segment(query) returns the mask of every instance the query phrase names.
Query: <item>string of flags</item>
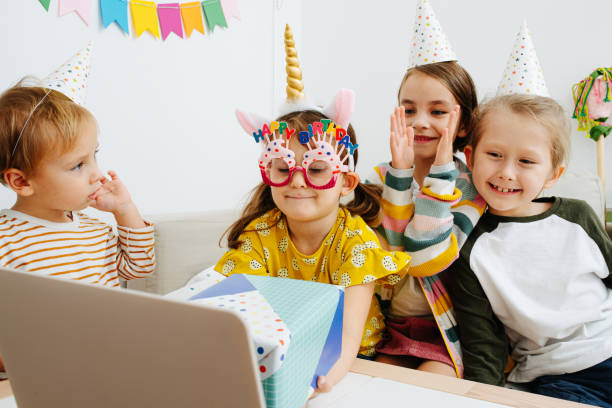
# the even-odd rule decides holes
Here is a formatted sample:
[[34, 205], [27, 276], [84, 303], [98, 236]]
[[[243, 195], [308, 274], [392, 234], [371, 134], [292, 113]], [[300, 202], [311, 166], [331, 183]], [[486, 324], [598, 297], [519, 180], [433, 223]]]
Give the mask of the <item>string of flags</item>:
[[[194, 1], [182, 3], [156, 3], [152, 1], [138, 0], [99, 0], [102, 21], [105, 28], [115, 22], [125, 33], [129, 34], [128, 9], [131, 14], [134, 29], [137, 37], [148, 31], [157, 38], [165, 40], [172, 33], [181, 38], [190, 37], [194, 30], [205, 35], [204, 20], [210, 33], [217, 26], [227, 28], [229, 18], [241, 19], [238, 7], [237, 0], [214, 0]], [[60, 17], [71, 12], [76, 12], [86, 25], [89, 25], [93, 0], [58, 0], [59, 12]], [[38, 0], [48, 12], [51, 0]]]

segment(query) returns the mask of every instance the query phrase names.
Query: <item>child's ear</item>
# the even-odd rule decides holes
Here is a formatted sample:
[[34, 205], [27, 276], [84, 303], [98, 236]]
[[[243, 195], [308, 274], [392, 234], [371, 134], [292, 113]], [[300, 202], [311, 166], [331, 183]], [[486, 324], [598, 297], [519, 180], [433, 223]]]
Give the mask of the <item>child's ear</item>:
[[16, 193], [20, 196], [28, 196], [32, 195], [34, 191], [26, 175], [23, 171], [13, 168], [11, 168], [4, 171], [3, 177], [9, 188], [10, 188]]
[[546, 189], [551, 187], [556, 184], [561, 176], [564, 172], [566, 167], [562, 166], [557, 166], [559, 167], [555, 170], [553, 172], [552, 178], [547, 181], [542, 188]]
[[472, 161], [473, 159], [473, 151], [472, 146], [468, 145], [464, 147], [464, 154], [466, 158], [466, 163], [468, 167], [470, 170], [471, 172], [473, 169]]
[[341, 196], [345, 196], [349, 194], [356, 188], [359, 183], [360, 179], [358, 174], [353, 172], [343, 173], [343, 185], [341, 193]]

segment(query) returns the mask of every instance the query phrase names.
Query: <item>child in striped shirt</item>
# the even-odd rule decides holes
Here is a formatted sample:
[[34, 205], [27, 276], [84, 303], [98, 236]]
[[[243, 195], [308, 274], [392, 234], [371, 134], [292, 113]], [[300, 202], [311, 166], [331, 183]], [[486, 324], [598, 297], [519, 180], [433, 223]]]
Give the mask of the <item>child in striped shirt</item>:
[[[119, 278], [128, 279], [145, 277], [153, 272], [155, 265], [153, 226], [143, 220], [127, 189], [113, 171], [108, 172], [110, 179], [100, 172], [96, 159], [98, 147], [97, 123], [92, 114], [58, 91], [40, 87], [23, 86], [23, 81], [4, 92], [0, 97], [0, 182], [15, 192], [18, 198], [11, 208], [0, 211], [0, 266], [108, 286], [119, 286]], [[113, 214], [117, 222], [118, 236], [112, 227], [80, 212], [89, 206]]]
[[467, 142], [472, 124], [472, 114], [477, 105], [476, 91], [472, 79], [465, 69], [454, 60], [429, 64], [417, 65], [407, 70], [398, 93], [399, 105], [391, 116], [391, 145], [392, 162], [378, 165], [376, 170], [383, 185], [383, 220], [377, 231], [389, 250], [404, 250], [412, 257], [411, 266], [406, 277], [391, 290], [383, 288], [379, 291], [384, 300], [391, 298], [390, 305], [386, 311], [387, 333], [377, 347], [379, 361], [457, 377], [462, 377], [463, 367], [452, 304], [445, 288], [446, 274], [442, 272], [457, 258], [459, 249], [484, 211], [486, 204], [474, 188], [469, 168], [452, 153], [461, 151]]

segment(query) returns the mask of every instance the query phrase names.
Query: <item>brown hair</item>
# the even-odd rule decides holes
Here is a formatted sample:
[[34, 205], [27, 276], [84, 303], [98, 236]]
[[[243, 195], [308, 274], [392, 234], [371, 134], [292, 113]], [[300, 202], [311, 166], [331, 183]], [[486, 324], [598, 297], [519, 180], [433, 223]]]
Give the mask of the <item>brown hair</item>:
[[[252, 190], [249, 201], [245, 207], [240, 218], [227, 229], [221, 238], [227, 235], [228, 247], [236, 250], [242, 242], [238, 239], [250, 222], [276, 207], [272, 197], [271, 188], [262, 182]], [[366, 223], [372, 226], [379, 224], [380, 208], [380, 202], [382, 191], [380, 186], [365, 184], [359, 182], [354, 191], [354, 198], [346, 206], [350, 213], [362, 217]], [[322, 119], [328, 119], [324, 114], [314, 110], [305, 110], [286, 114], [275, 120], [284, 121], [297, 132], [307, 129], [308, 125]], [[346, 130], [352, 144], [357, 144], [353, 127], [349, 124]], [[353, 156], [355, 166], [358, 160], [358, 150], [355, 150]]]
[[452, 94], [460, 106], [461, 110], [461, 115], [459, 123], [459, 130], [464, 130], [466, 133], [466, 137], [456, 138], [453, 144], [454, 151], [462, 151], [467, 144], [473, 124], [473, 114], [478, 105], [477, 94], [473, 80], [467, 71], [459, 64], [455, 61], [440, 62], [416, 66], [408, 69], [405, 74], [398, 90], [398, 101], [401, 89], [407, 79], [415, 72], [419, 72], [439, 80]]
[[496, 97], [486, 102], [479, 107], [475, 115], [475, 125], [469, 143], [475, 151], [485, 129], [487, 115], [492, 112], [504, 110], [529, 117], [549, 131], [551, 138], [551, 150], [552, 164], [554, 169], [567, 162], [570, 150], [570, 122], [563, 108], [552, 98], [534, 95], [522, 94], [510, 94]]
[[[48, 153], [55, 151], [62, 153], [72, 148], [79, 136], [81, 124], [88, 120], [95, 122], [93, 115], [84, 108], [75, 103], [62, 93], [44, 88], [23, 85], [32, 78], [24, 78], [17, 84], [0, 95], [0, 171], [2, 175], [8, 168], [16, 168], [29, 175], [35, 172], [37, 166]], [[0, 183], [6, 185], [4, 177], [0, 177]]]

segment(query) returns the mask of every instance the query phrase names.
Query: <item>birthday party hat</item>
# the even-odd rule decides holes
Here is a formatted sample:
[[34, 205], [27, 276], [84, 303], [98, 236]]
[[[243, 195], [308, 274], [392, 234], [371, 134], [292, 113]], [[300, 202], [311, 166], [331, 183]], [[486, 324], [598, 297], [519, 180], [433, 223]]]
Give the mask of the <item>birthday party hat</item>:
[[93, 44], [91, 41], [87, 46], [72, 57], [51, 74], [42, 80], [43, 86], [63, 93], [79, 105], [83, 105], [89, 73], [90, 56]]
[[497, 96], [501, 95], [517, 93], [522, 94], [529, 94], [549, 97], [550, 95], [544, 80], [543, 73], [525, 20], [523, 22], [519, 32], [516, 37], [513, 49], [508, 59], [502, 80], [500, 82], [497, 89]]
[[410, 52], [409, 67], [447, 61], [457, 61], [456, 56], [438, 21], [428, 0], [420, 0], [417, 4], [414, 27], [414, 34]]

